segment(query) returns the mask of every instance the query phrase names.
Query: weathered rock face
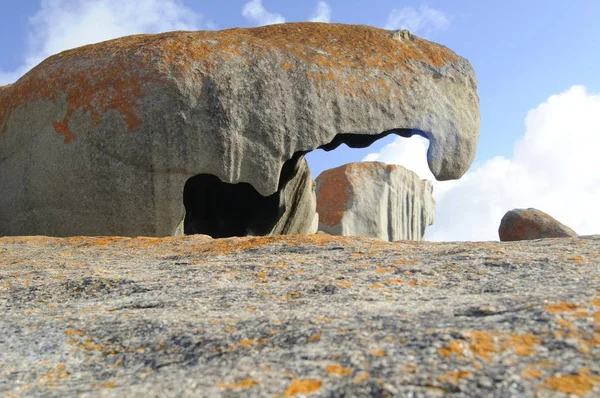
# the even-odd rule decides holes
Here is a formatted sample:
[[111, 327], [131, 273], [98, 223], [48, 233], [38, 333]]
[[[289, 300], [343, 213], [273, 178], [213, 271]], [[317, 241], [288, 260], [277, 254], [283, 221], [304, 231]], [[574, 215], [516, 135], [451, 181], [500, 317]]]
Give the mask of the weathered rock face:
[[334, 235], [372, 237], [388, 241], [409, 240], [421, 240], [427, 226], [432, 224], [435, 218], [435, 202], [432, 196], [432, 186], [429, 181], [420, 179], [417, 174], [401, 166], [387, 164], [380, 162], [360, 162], [348, 164], [322, 172], [316, 180], [317, 210], [319, 217], [319, 230]]
[[199, 235], [180, 238], [0, 238], [0, 394], [7, 396], [62, 396], [289, 397], [309, 396], [384, 397], [388, 396], [527, 397], [600, 396], [600, 346], [597, 333], [600, 326], [600, 236], [515, 242], [383, 242], [372, 239], [316, 235], [214, 239]]
[[532, 208], [527, 209], [514, 209], [506, 213], [502, 219], [499, 229], [499, 236], [501, 241], [510, 241], [529, 240], [545, 238], [576, 237], [579, 236], [575, 231], [559, 222], [549, 215], [539, 210]]
[[248, 183], [264, 197], [275, 194], [282, 185], [281, 170], [296, 156], [320, 147], [329, 151], [342, 143], [363, 148], [385, 134], [422, 135], [429, 139], [428, 163], [438, 180], [462, 177], [473, 159], [478, 138], [479, 111], [475, 77], [469, 62], [446, 48], [411, 35], [363, 26], [328, 24], [296, 23], [212, 32], [182, 32], [132, 36], [70, 50], [48, 58], [13, 85], [0, 91], [0, 235], [143, 235], [164, 236], [173, 234], [185, 213], [182, 193], [187, 180], [198, 175], [213, 175], [226, 184]]

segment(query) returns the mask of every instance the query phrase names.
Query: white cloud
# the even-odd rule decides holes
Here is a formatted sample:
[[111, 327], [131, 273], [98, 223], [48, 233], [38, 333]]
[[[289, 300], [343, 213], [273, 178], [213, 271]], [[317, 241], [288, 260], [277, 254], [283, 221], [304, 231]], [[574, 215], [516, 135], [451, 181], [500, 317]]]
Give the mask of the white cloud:
[[253, 0], [246, 2], [242, 10], [242, 15], [249, 20], [255, 23], [259, 26], [264, 25], [276, 24], [285, 22], [285, 18], [278, 14], [272, 13], [265, 9], [263, 5], [261, 0]]
[[412, 33], [424, 36], [428, 36], [434, 32], [446, 29], [450, 24], [450, 18], [440, 10], [435, 9], [423, 4], [418, 10], [411, 7], [405, 7], [398, 9], [393, 9], [388, 18], [385, 28], [389, 30], [407, 29]]
[[13, 72], [0, 71], [0, 84], [13, 82], [34, 66], [49, 56], [67, 49], [133, 34], [150, 33], [178, 30], [214, 29], [215, 25], [210, 21], [204, 20], [201, 15], [186, 7], [178, 0], [42, 0], [40, 9], [29, 21], [28, 44], [22, 66]]
[[330, 22], [331, 14], [331, 8], [327, 3], [323, 1], [319, 1], [316, 8], [314, 13], [310, 20], [310, 22]]
[[[533, 207], [548, 213], [580, 234], [600, 234], [600, 157], [597, 152], [600, 147], [600, 94], [589, 94], [583, 86], [575, 86], [563, 93], [551, 96], [548, 100], [528, 113], [525, 122], [525, 133], [515, 144], [511, 158], [499, 156], [491, 159], [479, 166], [474, 166], [461, 180], [446, 182], [433, 181], [436, 203], [436, 223], [428, 229], [425, 238], [429, 240], [498, 240], [498, 229], [502, 216], [510, 209]], [[423, 178], [434, 179], [425, 165], [426, 140], [414, 137], [408, 140], [400, 138], [383, 148], [379, 154], [371, 154], [364, 160], [378, 160], [402, 165], [417, 172]]]

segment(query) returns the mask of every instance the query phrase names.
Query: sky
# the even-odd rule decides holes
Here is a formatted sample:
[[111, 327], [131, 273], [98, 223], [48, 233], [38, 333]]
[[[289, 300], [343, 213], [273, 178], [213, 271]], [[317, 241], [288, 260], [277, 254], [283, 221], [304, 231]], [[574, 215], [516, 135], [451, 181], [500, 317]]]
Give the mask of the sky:
[[69, 48], [131, 34], [183, 30], [214, 30], [288, 22], [313, 21], [370, 25], [388, 29], [409, 29], [412, 33], [447, 46], [472, 63], [478, 79], [481, 116], [480, 138], [474, 163], [462, 179], [448, 182], [437, 182], [427, 168], [425, 154], [428, 142], [419, 136], [408, 139], [389, 136], [364, 149], [350, 149], [343, 146], [332, 152], [314, 151], [306, 156], [314, 177], [324, 170], [351, 162], [375, 160], [402, 165], [433, 181], [437, 212], [435, 224], [427, 229], [425, 240], [498, 240], [498, 226], [503, 215], [510, 209], [534, 207], [550, 214], [582, 235], [600, 233], [600, 23], [600, 0], [502, 0], [432, 0], [428, 1], [364, 0], [289, 1], [285, 0], [23, 0], [0, 0], [0, 85], [13, 82], [46, 57]]

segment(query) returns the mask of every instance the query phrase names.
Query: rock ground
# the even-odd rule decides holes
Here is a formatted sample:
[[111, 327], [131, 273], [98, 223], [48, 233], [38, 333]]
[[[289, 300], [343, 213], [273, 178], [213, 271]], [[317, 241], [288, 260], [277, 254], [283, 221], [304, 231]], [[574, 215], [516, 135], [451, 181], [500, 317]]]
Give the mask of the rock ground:
[[318, 236], [255, 237], [214, 240], [204, 236], [169, 238], [76, 237], [72, 238], [21, 237], [0, 239], [0, 392], [7, 396], [256, 396], [458, 396], [598, 396], [600, 392], [600, 236], [513, 242], [480, 242], [456, 243], [404, 242], [388, 243], [365, 238]]

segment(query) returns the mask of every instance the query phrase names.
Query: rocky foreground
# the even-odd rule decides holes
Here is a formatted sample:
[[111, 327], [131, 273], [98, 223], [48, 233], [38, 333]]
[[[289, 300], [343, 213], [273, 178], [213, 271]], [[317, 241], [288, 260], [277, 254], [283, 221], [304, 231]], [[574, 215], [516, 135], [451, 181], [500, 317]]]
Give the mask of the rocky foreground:
[[600, 396], [600, 236], [515, 242], [453, 243], [406, 242], [385, 243], [369, 239], [312, 235], [212, 240], [204, 235], [178, 238], [0, 238], [0, 391], [6, 396], [44, 395], [171, 396], [406, 396], [442, 396], [529, 396]]

